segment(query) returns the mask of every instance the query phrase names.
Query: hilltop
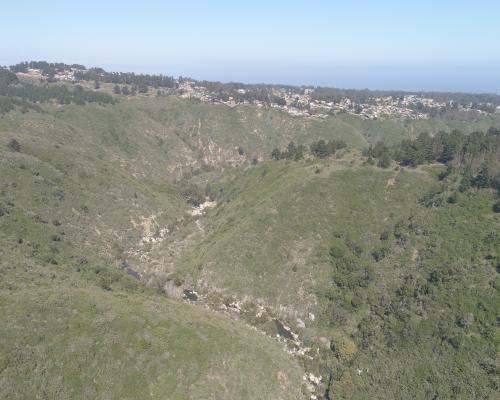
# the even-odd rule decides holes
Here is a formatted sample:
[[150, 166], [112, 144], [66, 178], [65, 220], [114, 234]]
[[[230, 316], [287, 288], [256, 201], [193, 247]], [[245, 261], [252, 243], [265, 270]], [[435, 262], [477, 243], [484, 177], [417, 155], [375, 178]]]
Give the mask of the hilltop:
[[295, 116], [325, 118], [329, 115], [347, 114], [370, 120], [393, 118], [409, 120], [420, 120], [438, 116], [455, 119], [470, 119], [476, 116], [500, 113], [500, 96], [492, 94], [483, 94], [387, 91], [351, 90], [323, 87], [279, 85], [252, 85], [240, 83], [228, 83], [201, 81], [183, 77], [175, 78], [170, 76], [128, 73], [108, 72], [99, 67], [89, 68], [79, 64], [49, 63], [42, 61], [32, 61], [17, 64], [8, 68], [19, 77], [49, 82], [93, 83], [95, 89], [99, 89], [102, 83], [115, 85], [111, 88], [115, 94], [133, 95], [137, 94], [158, 96], [175, 94], [182, 97], [213, 104], [223, 104], [233, 107], [239, 104], [251, 104], [258, 107], [269, 106]]

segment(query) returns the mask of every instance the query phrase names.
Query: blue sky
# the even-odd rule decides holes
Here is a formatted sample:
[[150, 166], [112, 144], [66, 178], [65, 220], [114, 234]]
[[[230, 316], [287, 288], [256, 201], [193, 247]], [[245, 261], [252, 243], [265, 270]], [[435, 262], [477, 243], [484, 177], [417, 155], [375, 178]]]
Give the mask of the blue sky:
[[100, 1], [90, 0], [82, 2], [25, 0], [3, 4], [0, 16], [0, 64], [11, 64], [22, 60], [37, 59], [80, 63], [112, 70], [162, 73], [214, 80], [328, 85], [341, 87], [428, 90], [454, 90], [500, 92], [500, 0], [453, 1], [449, 0], [392, 1], [277, 0], [229, 1]]

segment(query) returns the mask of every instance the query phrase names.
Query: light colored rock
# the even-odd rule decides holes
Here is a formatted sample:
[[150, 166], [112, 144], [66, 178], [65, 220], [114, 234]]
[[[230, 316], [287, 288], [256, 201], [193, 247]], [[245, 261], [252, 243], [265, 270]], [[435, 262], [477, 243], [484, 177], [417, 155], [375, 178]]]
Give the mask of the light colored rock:
[[193, 207], [192, 210], [189, 210], [188, 213], [193, 216], [199, 216], [203, 215], [204, 211], [209, 208], [213, 208], [217, 206], [217, 202], [213, 201], [206, 200], [205, 202], [201, 204], [197, 207]]
[[320, 384], [322, 380], [322, 376], [316, 377], [314, 374], [310, 373], [308, 375], [308, 380], [316, 386]]

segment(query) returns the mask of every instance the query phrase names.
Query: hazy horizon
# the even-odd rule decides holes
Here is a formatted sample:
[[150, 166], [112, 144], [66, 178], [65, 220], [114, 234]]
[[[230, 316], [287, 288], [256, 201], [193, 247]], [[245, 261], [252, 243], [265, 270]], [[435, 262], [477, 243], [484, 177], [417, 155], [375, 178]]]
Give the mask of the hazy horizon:
[[355, 5], [337, 1], [258, 1], [242, 4], [222, 0], [210, 2], [190, 1], [182, 3], [153, 1], [137, 4], [112, 1], [104, 3], [91, 0], [83, 6], [58, 0], [41, 3], [27, 0], [22, 7], [9, 3], [4, 6], [0, 31], [8, 40], [0, 42], [0, 64], [8, 65], [27, 60], [45, 60], [51, 62], [83, 63], [87, 66], [99, 66], [111, 71], [128, 71], [140, 73], [160, 73], [208, 80], [324, 86], [332, 86], [342, 88], [423, 91], [477, 92], [500, 93], [500, 26], [496, 20], [500, 12], [500, 3], [490, 0], [481, 0], [474, 3], [446, 0], [438, 3], [424, 0], [417, 4], [403, 4], [394, 0], [377, 2], [359, 1]]

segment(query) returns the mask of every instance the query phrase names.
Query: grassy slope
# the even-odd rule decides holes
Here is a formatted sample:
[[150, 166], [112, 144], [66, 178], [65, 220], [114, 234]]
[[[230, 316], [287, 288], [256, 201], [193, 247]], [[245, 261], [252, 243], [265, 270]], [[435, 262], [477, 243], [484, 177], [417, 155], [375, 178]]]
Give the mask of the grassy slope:
[[321, 138], [326, 139], [343, 139], [351, 146], [360, 147], [365, 145], [366, 141], [358, 132], [334, 118], [324, 120], [299, 118], [268, 108], [259, 108], [248, 106], [240, 106], [233, 108], [224, 106], [190, 102], [173, 97], [168, 98], [144, 99], [136, 103], [137, 107], [167, 127], [168, 131], [177, 135], [192, 147], [204, 153], [203, 155], [207, 162], [213, 163], [225, 160], [236, 162], [239, 158], [237, 150], [240, 145], [245, 151], [245, 157], [269, 158], [271, 152], [274, 147], [283, 148], [291, 141], [298, 143], [308, 144]]
[[[496, 306], [500, 300], [498, 274], [495, 270], [500, 252], [500, 219], [493, 212], [494, 194], [487, 190], [461, 194], [457, 204], [447, 204], [446, 199], [455, 183], [450, 182], [444, 192], [436, 195], [440, 206], [427, 207], [421, 202], [440, 186], [436, 178], [439, 166], [418, 169], [386, 170], [360, 165], [357, 156], [346, 154], [343, 159], [318, 162], [272, 162], [247, 170], [231, 185], [226, 185], [220, 206], [200, 219], [206, 233], [199, 244], [185, 252], [175, 264], [179, 272], [202, 288], [208, 287], [236, 297], [273, 306], [276, 313], [285, 317], [311, 346], [321, 346], [318, 336], [342, 343], [333, 354], [326, 351], [324, 356], [334, 375], [333, 398], [428, 398], [436, 395], [443, 398], [493, 398], [498, 386], [494, 368], [499, 342], [499, 332], [496, 326]], [[342, 355], [344, 343], [351, 343], [354, 354]], [[301, 330], [295, 320], [297, 316], [308, 322]], [[308, 311], [317, 315], [315, 322], [307, 320]], [[163, 256], [161, 247], [157, 256]]]
[[351, 115], [339, 115], [338, 120], [342, 121], [345, 125], [365, 137], [367, 142], [374, 144], [378, 141], [382, 140], [389, 144], [400, 142], [403, 138], [414, 138], [422, 132], [426, 132], [434, 134], [440, 131], [450, 131], [456, 129], [466, 132], [481, 131], [485, 131], [492, 126], [498, 126], [500, 123], [500, 115], [496, 115], [480, 116], [471, 121], [464, 122], [464, 121], [439, 118], [434, 118], [412, 121], [388, 119], [374, 121], [370, 120], [364, 120]]
[[[198, 310], [143, 290], [134, 280], [112, 266], [122, 259], [126, 250], [140, 242], [143, 235], [142, 218], [161, 213], [155, 220], [162, 226], [175, 226], [184, 215], [187, 205], [169, 182], [168, 173], [164, 168], [165, 160], [175, 163], [157, 142], [153, 132], [164, 132], [151, 120], [124, 104], [117, 108], [99, 106], [47, 108], [47, 113], [11, 113], [0, 119], [0, 273], [0, 304], [2, 319], [0, 334], [0, 398], [30, 398], [36, 395], [47, 398], [228, 398], [301, 398], [302, 377], [300, 368], [275, 342], [239, 323], [203, 310]], [[11, 151], [6, 144], [14, 137], [22, 144], [21, 152]]]
[[[326, 253], [335, 233], [346, 232], [356, 241], [363, 242], [368, 248], [377, 246], [379, 235], [389, 223], [386, 219], [407, 217], [417, 205], [417, 200], [431, 184], [432, 180], [427, 174], [409, 171], [405, 171], [399, 174], [395, 171], [360, 165], [359, 157], [347, 154], [342, 160], [267, 163], [245, 171], [222, 195], [223, 204], [211, 212], [202, 220], [206, 226], [207, 235], [194, 251], [187, 252], [180, 268], [187, 276], [198, 278], [215, 286], [258, 298], [265, 298], [268, 303], [281, 304], [291, 304], [299, 308], [303, 315], [314, 303], [315, 299], [297, 298], [297, 293], [303, 292], [310, 293], [327, 282], [327, 274], [330, 269], [329, 263], [317, 258], [319, 254]], [[397, 174], [398, 184], [386, 189], [388, 180]]]
[[[357, 363], [366, 373], [362, 380], [378, 397], [393, 398], [409, 397], [424, 398], [495, 398], [499, 388], [498, 377], [495, 372], [500, 342], [500, 332], [496, 321], [500, 301], [498, 267], [500, 252], [500, 218], [491, 211], [494, 197], [490, 191], [481, 191], [460, 196], [458, 203], [417, 210], [404, 229], [392, 231], [406, 238], [402, 244], [395, 243], [391, 254], [379, 265], [384, 270], [383, 275], [397, 278], [386, 288], [384, 279], [374, 279], [375, 296], [368, 292], [370, 312], [363, 317], [353, 333], [363, 348]], [[415, 249], [410, 259], [399, 258], [397, 252], [401, 249]], [[336, 300], [344, 304], [345, 312], [354, 307], [345, 304], [350, 295], [343, 294]]]
[[[120, 273], [87, 265], [77, 267], [67, 264], [60, 266], [41, 265], [32, 259], [10, 261], [3, 256], [1, 264], [0, 309], [2, 320], [0, 339], [0, 399], [46, 398], [57, 399], [77, 398], [136, 399], [231, 399], [238, 398], [301, 399], [301, 369], [275, 342], [241, 324], [208, 311], [170, 300], [143, 289], [136, 282]], [[102, 277], [107, 274], [113, 277], [111, 285], [105, 291], [100, 284]], [[4, 247], [3, 251], [10, 255], [15, 254], [17, 250]]]
[[[116, 368], [96, 377], [84, 351], [76, 351], [77, 368], [89, 368], [80, 382], [73, 372], [61, 381], [60, 365], [52, 361], [66, 357], [70, 349], [88, 349], [70, 338], [80, 335], [93, 344], [101, 365], [121, 364], [134, 373], [121, 382], [134, 382], [131, 398], [146, 397], [144, 381], [154, 395], [158, 389], [183, 397], [203, 398], [196, 390], [206, 390], [216, 398], [260, 398], [268, 386], [271, 399], [287, 392], [296, 397], [300, 369], [263, 336], [248, 332], [240, 325], [235, 335], [227, 320], [148, 294], [119, 272], [102, 266], [115, 264], [126, 257], [127, 250], [138, 246], [144, 233], [143, 221], [156, 214], [156, 227], [171, 227], [171, 234], [151, 252], [143, 246], [157, 273], [166, 266], [190, 282], [244, 298], [259, 299], [289, 317], [292, 327], [311, 310], [318, 316], [299, 334], [314, 347], [320, 337], [352, 344], [348, 357], [319, 349], [324, 373], [328, 365], [334, 372], [334, 397], [374, 398], [431, 397], [486, 397], [495, 391], [495, 347], [498, 343], [494, 312], [499, 286], [494, 266], [498, 259], [498, 218], [491, 213], [492, 193], [484, 191], [460, 196], [458, 204], [427, 208], [418, 201], [436, 185], [435, 172], [422, 170], [384, 170], [361, 165], [359, 155], [348, 153], [340, 160], [265, 163], [253, 168], [230, 171], [214, 184], [221, 205], [200, 219], [201, 229], [185, 218], [187, 207], [172, 184], [172, 179], [210, 163], [238, 161], [237, 146], [243, 146], [246, 157], [267, 157], [274, 146], [283, 147], [291, 140], [304, 144], [318, 138], [343, 138], [356, 148], [377, 140], [382, 130], [388, 141], [415, 133], [423, 127], [437, 129], [450, 123], [436, 120], [416, 123], [403, 131], [398, 121], [370, 122], [343, 116], [322, 121], [297, 119], [273, 110], [193, 104], [174, 98], [125, 100], [116, 106], [46, 106], [46, 113], [10, 113], [0, 118], [0, 207], [5, 211], [0, 220], [2, 290], [0, 305], [8, 323], [1, 336], [3, 353], [0, 374], [11, 398], [20, 387], [19, 376], [26, 376], [25, 391], [43, 387], [49, 397], [69, 397], [72, 386], [89, 397], [117, 378]], [[171, 365], [150, 348], [159, 348], [187, 360], [185, 366], [196, 364], [197, 357], [235, 368], [219, 376], [205, 375], [213, 366], [176, 375], [177, 390], [170, 375], [157, 372], [159, 368]], [[166, 327], [200, 351], [194, 352], [162, 335]], [[60, 337], [67, 347], [60, 349], [50, 340], [58, 331], [56, 321], [71, 332]], [[222, 363], [216, 353], [226, 341], [234, 358]], [[9, 151], [6, 144], [14, 137], [23, 145], [20, 153]], [[190, 330], [193, 320], [203, 321], [201, 338]], [[136, 373], [134, 366], [143, 360], [152, 374]], [[198, 181], [222, 173], [216, 171], [193, 177]], [[384, 248], [384, 257], [376, 263], [372, 254]], [[43, 318], [25, 318], [34, 308]], [[27, 328], [37, 324], [41, 339]], [[118, 334], [117, 354], [109, 351]], [[268, 348], [274, 364], [259, 351]], [[112, 315], [109, 331], [102, 321]], [[109, 395], [124, 393], [115, 385]], [[57, 304], [70, 304], [73, 313]], [[146, 257], [141, 268], [152, 267]], [[144, 320], [130, 318], [129, 310]], [[29, 392], [19, 392], [19, 397], [31, 397]], [[265, 378], [256, 372], [263, 367]]]
[[[10, 227], [22, 237], [25, 231], [35, 234], [40, 242], [49, 243], [51, 235], [64, 233], [65, 237], [61, 244], [69, 250], [82, 251], [87, 250], [112, 260], [120, 258], [124, 248], [139, 241], [142, 236], [142, 230], [133, 226], [132, 221], [139, 225], [143, 218], [162, 211], [161, 219], [164, 224], [173, 223], [186, 206], [178, 194], [162, 179], [149, 174], [146, 167], [137, 164], [133, 165], [135, 175], [122, 164], [123, 153], [112, 144], [105, 145], [100, 141], [105, 134], [99, 129], [87, 130], [76, 122], [70, 124], [56, 119], [50, 114], [42, 115], [30, 113], [26, 116], [10, 115], [0, 122], [0, 129], [5, 130], [0, 137], [1, 155], [1, 201], [13, 203], [12, 214], [21, 220]], [[7, 150], [7, 141], [14, 137], [21, 142], [22, 150], [18, 153]], [[78, 244], [84, 248], [71, 249], [71, 244]]]

